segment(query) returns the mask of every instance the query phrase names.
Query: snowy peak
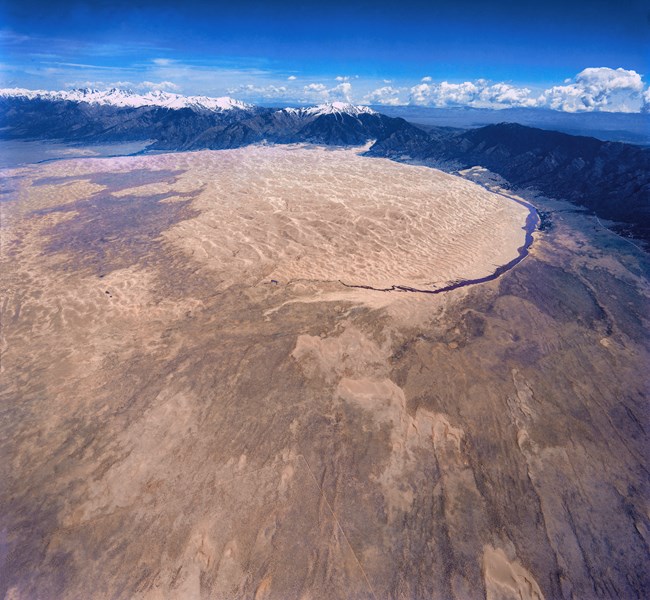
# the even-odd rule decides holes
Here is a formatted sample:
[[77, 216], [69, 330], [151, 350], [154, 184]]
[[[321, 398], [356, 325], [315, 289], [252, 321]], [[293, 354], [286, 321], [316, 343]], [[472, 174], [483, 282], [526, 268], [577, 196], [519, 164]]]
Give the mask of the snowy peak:
[[317, 115], [332, 114], [346, 114], [354, 116], [357, 116], [361, 114], [375, 114], [375, 111], [366, 106], [355, 105], [345, 102], [335, 102], [323, 104], [306, 109], [307, 114]]
[[[234, 110], [252, 110], [255, 106], [229, 97], [188, 96], [162, 91], [153, 91], [141, 94], [128, 90], [115, 88], [104, 90], [88, 88], [59, 91], [33, 90], [18, 88], [0, 89], [0, 97], [40, 100], [82, 102], [92, 104], [135, 108], [147, 106], [157, 106], [172, 109], [190, 108], [201, 111], [220, 112]], [[332, 102], [305, 108], [286, 108], [278, 111], [299, 118], [317, 117], [323, 115], [348, 115], [356, 117], [362, 114], [378, 114], [368, 106], [356, 105], [346, 102]]]
[[353, 116], [357, 116], [361, 114], [377, 114], [377, 112], [366, 106], [355, 105], [347, 102], [333, 102], [306, 108], [289, 108], [281, 109], [286, 113], [300, 117], [314, 117], [331, 114], [340, 115], [345, 114]]
[[107, 90], [99, 90], [87, 88], [64, 91], [29, 90], [25, 89], [14, 88], [12, 89], [0, 89], [0, 97], [18, 97], [32, 100], [37, 99], [59, 101], [84, 102], [94, 104], [136, 108], [146, 106], [158, 106], [173, 109], [189, 108], [217, 112], [235, 109], [242, 110], [250, 110], [253, 106], [229, 97], [186, 96], [162, 91], [154, 91], [143, 94], [138, 94], [131, 91], [114, 88]]

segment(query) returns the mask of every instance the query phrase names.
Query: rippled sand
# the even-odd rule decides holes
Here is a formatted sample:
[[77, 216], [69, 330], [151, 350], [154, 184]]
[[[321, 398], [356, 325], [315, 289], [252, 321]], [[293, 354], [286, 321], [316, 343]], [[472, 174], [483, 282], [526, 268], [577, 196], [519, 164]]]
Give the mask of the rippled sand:
[[647, 447], [648, 275], [648, 257], [569, 205], [547, 203], [551, 229], [538, 233], [527, 259], [490, 282], [433, 295], [346, 288], [338, 280], [352, 284], [438, 286], [449, 280], [486, 275], [515, 256], [524, 238], [525, 209], [472, 183], [427, 169], [357, 156], [354, 151], [260, 146], [241, 150], [124, 158], [67, 160], [4, 172], [0, 210], [0, 599], [219, 598], [268, 600], [503, 599], [646, 597], [648, 588]]
[[[28, 192], [33, 203], [51, 195], [72, 200], [96, 191], [98, 178], [83, 183], [83, 177], [123, 170], [161, 170], [178, 173], [175, 179], [114, 192], [116, 197], [175, 192], [190, 193], [197, 217], [182, 221], [164, 233], [166, 239], [183, 248], [188, 255], [217, 271], [225, 286], [237, 282], [255, 283], [274, 279], [281, 283], [298, 280], [335, 281], [381, 288], [396, 285], [436, 288], [460, 279], [474, 279], [493, 273], [496, 267], [512, 260], [524, 242], [525, 208], [462, 179], [432, 169], [359, 156], [357, 150], [333, 150], [288, 146], [259, 146], [240, 149], [94, 161], [66, 161], [46, 165], [36, 173], [46, 184]], [[48, 186], [46, 178], [71, 177], [67, 185]]]

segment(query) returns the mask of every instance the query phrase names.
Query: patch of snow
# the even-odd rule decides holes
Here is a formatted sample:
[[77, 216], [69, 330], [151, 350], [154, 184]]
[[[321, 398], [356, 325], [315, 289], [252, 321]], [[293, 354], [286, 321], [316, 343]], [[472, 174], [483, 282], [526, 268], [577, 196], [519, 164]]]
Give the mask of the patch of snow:
[[334, 114], [338, 115], [345, 114], [353, 116], [357, 116], [361, 114], [377, 114], [377, 112], [366, 106], [361, 106], [343, 102], [333, 102], [305, 108], [285, 108], [281, 111], [300, 118], [313, 117], [330, 114]]
[[366, 106], [360, 106], [345, 102], [333, 102], [311, 107], [306, 109], [306, 113], [315, 115], [332, 114], [346, 114], [354, 116], [357, 116], [361, 114], [375, 114], [375, 111]]

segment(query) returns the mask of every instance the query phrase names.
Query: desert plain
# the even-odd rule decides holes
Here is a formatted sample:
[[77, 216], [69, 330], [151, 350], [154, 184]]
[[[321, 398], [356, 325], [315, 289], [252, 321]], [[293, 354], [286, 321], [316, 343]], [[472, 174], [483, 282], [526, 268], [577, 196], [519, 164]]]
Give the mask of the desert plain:
[[[54, 161], [2, 171], [1, 219], [0, 592], [7, 599], [55, 598], [456, 599], [643, 598], [650, 591], [648, 479], [648, 258], [645, 252], [571, 204], [470, 181], [429, 168], [361, 156], [359, 151], [297, 146], [256, 146], [237, 150]], [[523, 260], [491, 280], [435, 294], [383, 289], [399, 286], [436, 291], [464, 280], [481, 280], [520, 255], [529, 211], [520, 200], [531, 201], [545, 218]]]

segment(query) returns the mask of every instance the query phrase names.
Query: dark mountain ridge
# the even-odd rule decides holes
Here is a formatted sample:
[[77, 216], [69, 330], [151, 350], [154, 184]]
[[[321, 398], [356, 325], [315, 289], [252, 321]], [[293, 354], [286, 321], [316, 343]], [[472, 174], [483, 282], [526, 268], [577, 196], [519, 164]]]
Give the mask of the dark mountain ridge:
[[381, 106], [373, 106], [377, 111], [392, 117], [401, 117], [412, 123], [425, 129], [445, 126], [468, 130], [504, 122], [521, 124], [530, 127], [560, 132], [580, 136], [591, 136], [607, 141], [616, 141], [646, 146], [650, 146], [650, 113], [618, 113], [597, 111], [567, 112], [537, 107], [533, 108], [517, 107], [496, 110], [484, 108], [464, 107]]
[[232, 148], [263, 141], [274, 143], [293, 143], [304, 142], [331, 145], [361, 145], [371, 140], [382, 139], [401, 129], [413, 132], [419, 130], [401, 118], [393, 118], [371, 111], [357, 110], [353, 107], [332, 111], [278, 109], [258, 107], [228, 110], [218, 112], [193, 108], [169, 108], [158, 106], [127, 107], [66, 100], [30, 99], [19, 97], [0, 97], [0, 137], [4, 139], [46, 139], [74, 143], [102, 143], [151, 140], [150, 150], [173, 151]]

